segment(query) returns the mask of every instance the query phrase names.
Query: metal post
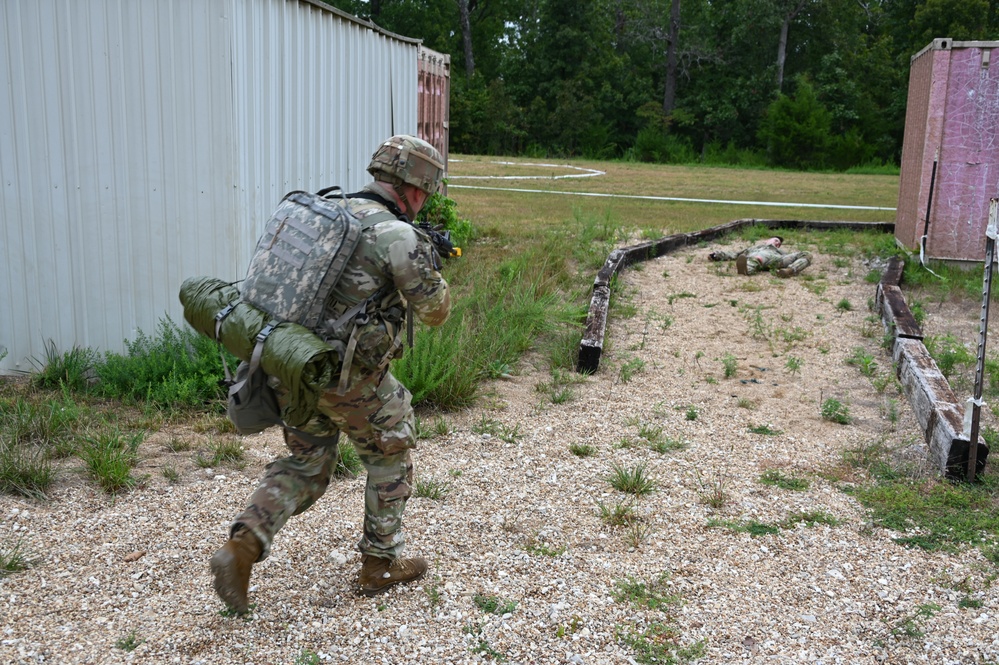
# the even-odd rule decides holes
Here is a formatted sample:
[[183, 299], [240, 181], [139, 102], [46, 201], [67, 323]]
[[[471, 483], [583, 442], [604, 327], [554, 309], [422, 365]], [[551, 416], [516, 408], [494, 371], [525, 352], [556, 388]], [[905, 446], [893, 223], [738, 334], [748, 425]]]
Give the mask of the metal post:
[[968, 406], [971, 410], [970, 430], [965, 433], [969, 435], [969, 447], [967, 477], [968, 482], [974, 482], [976, 473], [979, 427], [987, 335], [992, 275], [995, 258], [996, 240], [999, 233], [999, 199], [993, 198], [990, 202], [990, 211], [987, 231], [983, 286], [983, 294], [975, 380], [974, 398], [970, 400]]

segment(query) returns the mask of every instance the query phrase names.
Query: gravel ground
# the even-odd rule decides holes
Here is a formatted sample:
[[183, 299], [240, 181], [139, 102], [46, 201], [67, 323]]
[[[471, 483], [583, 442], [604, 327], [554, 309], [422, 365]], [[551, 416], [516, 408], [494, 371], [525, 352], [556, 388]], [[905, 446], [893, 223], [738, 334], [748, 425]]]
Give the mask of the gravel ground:
[[[634, 636], [646, 634], [646, 644], [687, 648], [702, 663], [982, 663], [999, 661], [999, 586], [989, 583], [996, 569], [974, 549], [955, 556], [902, 548], [891, 533], [871, 526], [861, 506], [843, 490], [855, 479], [842, 454], [876, 442], [919, 453], [920, 431], [903, 397], [882, 395], [847, 359], [859, 345], [888, 367], [865, 308], [874, 291], [858, 258], [846, 267], [820, 255], [804, 275], [790, 280], [732, 275], [734, 266], [708, 263], [706, 247], [665, 256], [623, 274], [625, 307], [616, 310], [600, 372], [571, 387], [575, 398], [557, 405], [536, 387], [552, 378], [526, 361], [513, 378], [495, 383], [474, 410], [446, 416], [451, 433], [421, 442], [416, 460], [419, 483], [446, 491], [444, 498], [413, 497], [406, 512], [408, 552], [429, 558], [432, 570], [424, 580], [372, 599], [353, 596], [363, 489], [362, 479], [337, 480], [311, 511], [292, 519], [276, 540], [271, 557], [253, 569], [250, 616], [226, 617], [211, 589], [208, 561], [266, 464], [283, 449], [276, 431], [245, 439], [246, 468], [201, 469], [192, 461], [206, 437], [193, 431], [158, 432], [143, 443], [138, 473], [148, 474], [143, 487], [113, 499], [103, 495], [78, 474], [66, 474], [46, 505], [0, 496], [0, 543], [21, 538], [36, 560], [32, 568], [0, 580], [0, 663], [475, 663], [633, 663], [643, 656]], [[628, 472], [642, 464], [656, 491], [635, 498], [610, 486], [613, 464]], [[841, 426], [820, 419], [820, 403], [832, 396], [848, 405], [853, 422]], [[803, 492], [765, 485], [758, 478], [768, 470], [809, 481]], [[617, 527], [600, 518], [600, 507], [630, 507], [637, 521]], [[639, 430], [663, 442], [682, 442], [684, 448], [657, 452], [639, 438]], [[834, 524], [796, 522], [788, 517], [803, 513], [836, 518]], [[781, 528], [756, 537], [738, 529], [754, 522]], [[628, 602], [622, 584], [647, 591], [646, 603]], [[595, 448], [591, 456], [574, 456], [571, 444]], [[735, 375], [725, 378], [726, 353], [735, 360]], [[161, 472], [166, 465], [181, 473], [173, 484]], [[801, 360], [800, 372], [787, 370], [789, 356]], [[958, 607], [967, 597], [981, 602], [977, 608]], [[484, 599], [500, 607], [497, 613], [483, 610]], [[765, 425], [775, 434], [750, 433]], [[853, 311], [836, 307], [845, 298]]]

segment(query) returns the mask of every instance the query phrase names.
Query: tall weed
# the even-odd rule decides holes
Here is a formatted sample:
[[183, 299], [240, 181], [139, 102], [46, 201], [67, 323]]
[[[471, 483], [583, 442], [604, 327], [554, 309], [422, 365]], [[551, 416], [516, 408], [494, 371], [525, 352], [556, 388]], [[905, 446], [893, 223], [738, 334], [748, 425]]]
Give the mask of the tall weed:
[[[134, 340], [125, 342], [126, 354], [110, 353], [95, 367], [99, 382], [96, 388], [101, 395], [133, 402], [150, 402], [163, 407], [197, 407], [213, 404], [221, 410], [223, 392], [218, 380], [223, 377], [222, 363], [217, 344], [187, 327], [181, 328], [168, 317], [160, 320], [155, 337], [151, 337], [139, 330]], [[237, 362], [230, 355], [231, 367]]]

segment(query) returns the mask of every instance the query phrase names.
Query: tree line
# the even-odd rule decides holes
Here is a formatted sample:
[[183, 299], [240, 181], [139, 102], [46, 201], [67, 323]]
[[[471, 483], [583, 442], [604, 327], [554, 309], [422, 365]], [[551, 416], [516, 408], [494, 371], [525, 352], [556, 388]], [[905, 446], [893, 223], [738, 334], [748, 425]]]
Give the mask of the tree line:
[[460, 153], [632, 159], [659, 162], [759, 164], [808, 169], [845, 169], [859, 165], [899, 163], [911, 56], [938, 37], [966, 41], [999, 39], [999, 0], [329, 0], [330, 4], [399, 34], [422, 39], [428, 48], [452, 55], [450, 149]]

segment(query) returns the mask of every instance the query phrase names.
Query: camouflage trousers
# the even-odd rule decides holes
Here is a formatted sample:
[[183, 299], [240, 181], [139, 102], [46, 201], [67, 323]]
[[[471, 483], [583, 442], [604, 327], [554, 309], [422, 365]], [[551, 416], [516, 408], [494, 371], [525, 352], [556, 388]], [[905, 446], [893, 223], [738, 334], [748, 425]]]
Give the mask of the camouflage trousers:
[[811, 263], [811, 254], [807, 252], [783, 253], [775, 248], [766, 248], [758, 251], [752, 251], [747, 254], [747, 274], [751, 275], [762, 270], [773, 271], [784, 268], [791, 270], [793, 274], [797, 275]]
[[291, 516], [299, 514], [311, 507], [325, 492], [338, 459], [337, 433], [343, 432], [350, 438], [367, 473], [363, 533], [356, 546], [362, 553], [383, 558], [396, 559], [403, 548], [402, 518], [406, 503], [412, 492], [413, 466], [410, 450], [415, 447], [415, 426], [410, 392], [385, 369], [372, 376], [356, 375], [353, 369], [349, 388], [342, 397], [331, 389], [320, 398], [318, 414], [300, 429], [285, 428], [285, 443], [291, 454], [267, 464], [265, 475], [248, 501], [248, 506], [232, 523], [231, 534], [241, 527], [251, 530], [263, 543], [262, 561], [268, 554], [274, 537]]

